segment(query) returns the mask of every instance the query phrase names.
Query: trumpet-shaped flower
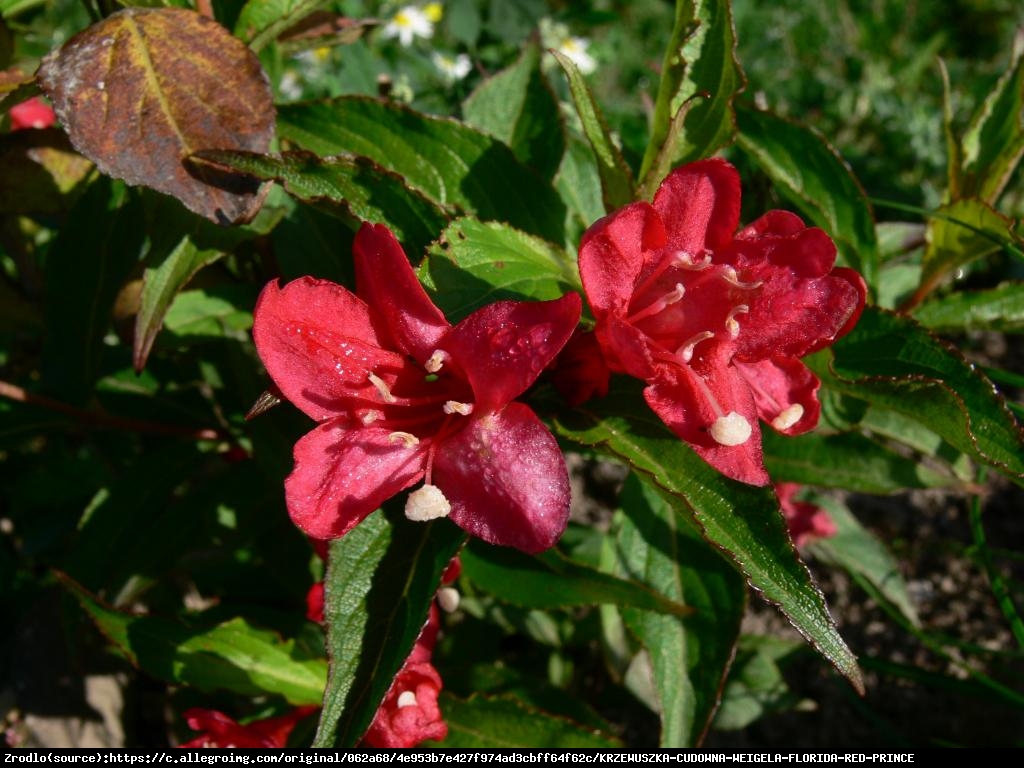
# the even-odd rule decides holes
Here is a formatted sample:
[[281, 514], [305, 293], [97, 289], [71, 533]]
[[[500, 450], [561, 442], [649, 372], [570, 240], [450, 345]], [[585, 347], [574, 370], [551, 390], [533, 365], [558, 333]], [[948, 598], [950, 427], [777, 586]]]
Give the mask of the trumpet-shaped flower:
[[837, 250], [823, 230], [806, 227], [796, 214], [773, 210], [738, 232], [741, 188], [736, 170], [725, 161], [712, 158], [673, 170], [660, 186], [652, 203], [635, 202], [600, 220], [585, 233], [580, 248], [579, 264], [584, 287], [596, 320], [595, 334], [609, 369], [646, 380], [645, 399], [662, 420], [710, 464], [731, 478], [762, 486], [770, 481], [764, 469], [758, 418], [783, 434], [797, 435], [814, 427], [819, 417], [818, 380], [798, 358], [826, 346], [853, 327], [863, 307], [866, 286], [855, 271], [833, 267]]
[[185, 719], [190, 728], [199, 732], [198, 736], [185, 743], [181, 744], [179, 748], [232, 748], [281, 749], [286, 747], [289, 736], [297, 723], [317, 710], [317, 707], [309, 706], [294, 709], [282, 716], [254, 721], [245, 725], [240, 724], [225, 714], [216, 710], [197, 708], [187, 710], [184, 714]]
[[466, 531], [489, 542], [535, 552], [551, 547], [566, 527], [569, 509], [569, 485], [565, 464], [555, 439], [528, 406], [512, 401], [524, 392], [562, 348], [578, 322], [582, 301], [574, 293], [550, 302], [499, 302], [480, 309], [453, 327], [428, 298], [397, 241], [385, 226], [364, 224], [354, 240], [357, 295], [331, 282], [304, 277], [282, 287], [275, 281], [266, 286], [256, 306], [253, 331], [257, 349], [275, 384], [286, 398], [320, 424], [294, 446], [295, 467], [285, 484], [287, 506], [294, 522], [311, 537], [326, 539], [343, 535], [391, 496], [424, 481], [407, 499], [406, 516], [416, 521], [448, 516]]

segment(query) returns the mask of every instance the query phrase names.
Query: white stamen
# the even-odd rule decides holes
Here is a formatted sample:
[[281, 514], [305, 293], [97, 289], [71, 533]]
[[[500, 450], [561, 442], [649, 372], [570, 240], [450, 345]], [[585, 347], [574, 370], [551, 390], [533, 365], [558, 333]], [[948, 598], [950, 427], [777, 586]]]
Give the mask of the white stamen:
[[368, 379], [380, 394], [383, 400], [387, 403], [392, 403], [396, 402], [396, 398], [393, 395], [385, 382], [375, 374], [371, 372], [368, 375]]
[[412, 448], [418, 445], [420, 441], [416, 436], [406, 432], [398, 431], [389, 433], [388, 437], [388, 441], [393, 444], [402, 443], [407, 448]]
[[427, 484], [409, 494], [405, 508], [405, 514], [408, 519], [418, 522], [423, 522], [448, 516], [451, 510], [451, 505], [439, 488], [433, 485]]
[[458, 609], [460, 601], [460, 596], [459, 591], [451, 587], [443, 587], [437, 591], [437, 598], [439, 606], [447, 613], [451, 613]]
[[752, 433], [752, 428], [749, 422], [741, 415], [734, 411], [730, 411], [727, 415], [717, 418], [710, 428], [710, 433], [713, 439], [721, 445], [731, 447], [744, 444], [750, 437]]
[[359, 417], [359, 419], [365, 427], [379, 420], [382, 420], [386, 417], [382, 411], [371, 409], [363, 412]]
[[684, 363], [689, 363], [692, 359], [696, 345], [706, 340], [713, 338], [715, 334], [710, 331], [703, 331], [690, 338], [686, 343], [679, 347], [676, 353]]
[[750, 290], [760, 287], [763, 283], [762, 281], [746, 282], [740, 280], [738, 274], [734, 268], [730, 266], [725, 266], [721, 274], [722, 278], [731, 284], [741, 289]]
[[744, 304], [740, 304], [733, 308], [729, 313], [725, 322], [726, 328], [732, 338], [738, 338], [740, 327], [739, 323], [736, 319], [736, 315], [747, 313], [750, 311], [749, 306]]
[[706, 251], [703, 253], [701, 261], [696, 261], [693, 255], [686, 251], [681, 250], [674, 253], [673, 265], [687, 270], [698, 271], [705, 269], [711, 265], [712, 258], [710, 253]]
[[450, 357], [448, 353], [439, 349], [434, 351], [425, 364], [425, 368], [428, 373], [436, 373], [440, 371], [444, 364]]
[[399, 696], [397, 702], [397, 708], [414, 707], [418, 704], [415, 693], [412, 691], [403, 691]]
[[443, 409], [444, 413], [449, 415], [457, 413], [461, 415], [467, 416], [471, 414], [473, 410], [473, 405], [456, 401], [450, 400], [445, 402]]
[[629, 322], [636, 322], [645, 318], [659, 313], [667, 307], [682, 300], [685, 294], [685, 288], [681, 283], [677, 283], [672, 291], [671, 291], [645, 308], [632, 315], [627, 318]]
[[804, 407], [798, 403], [791, 405], [781, 412], [772, 420], [771, 425], [776, 429], [780, 431], [784, 431], [795, 425], [802, 417], [804, 413]]

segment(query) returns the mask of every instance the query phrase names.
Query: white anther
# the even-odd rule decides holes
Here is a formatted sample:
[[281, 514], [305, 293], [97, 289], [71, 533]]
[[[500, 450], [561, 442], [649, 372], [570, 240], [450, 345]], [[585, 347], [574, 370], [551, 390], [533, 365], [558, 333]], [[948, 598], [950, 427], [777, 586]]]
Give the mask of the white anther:
[[784, 431], [795, 425], [802, 417], [805, 411], [803, 406], [796, 402], [785, 409], [772, 420], [771, 425], [777, 430]]
[[414, 707], [418, 704], [415, 693], [407, 690], [400, 693], [397, 702], [397, 708]]
[[368, 426], [377, 421], [385, 419], [385, 414], [381, 411], [375, 409], [371, 409], [363, 412], [359, 417], [359, 419], [364, 426]]
[[416, 436], [406, 432], [398, 431], [389, 433], [388, 438], [388, 442], [394, 444], [401, 443], [407, 448], [412, 448], [418, 445], [420, 441]]
[[750, 437], [752, 433], [752, 427], [746, 418], [736, 412], [732, 411], [725, 415], [717, 418], [710, 428], [710, 433], [713, 439], [721, 445], [731, 447], [744, 444]]
[[686, 343], [679, 347], [676, 353], [684, 363], [688, 363], [692, 360], [695, 348], [698, 344], [715, 336], [714, 332], [708, 331], [703, 331], [690, 338]]
[[725, 324], [727, 330], [732, 338], [737, 338], [739, 334], [740, 328], [739, 322], [735, 319], [737, 315], [750, 312], [749, 305], [741, 304], [733, 308], [729, 313], [726, 319]]
[[447, 613], [451, 613], [458, 609], [460, 601], [460, 593], [455, 588], [449, 587], [443, 587], [437, 591], [437, 600], [440, 607]]
[[448, 353], [439, 349], [434, 351], [425, 363], [425, 368], [428, 373], [436, 373], [440, 371], [444, 364], [451, 357]]
[[473, 410], [473, 405], [456, 401], [450, 400], [445, 402], [443, 409], [444, 413], [450, 415], [457, 413], [461, 415], [467, 416], [471, 414]]
[[426, 483], [424, 486], [409, 494], [405, 508], [405, 514], [408, 519], [418, 522], [423, 522], [448, 516], [451, 510], [451, 505], [438, 487]]
[[368, 375], [368, 379], [380, 394], [383, 400], [387, 403], [392, 403], [396, 402], [396, 399], [385, 382], [375, 374], [371, 372]]
[[702, 256], [701, 262], [695, 261], [694, 255], [686, 251], [681, 250], [674, 253], [673, 265], [687, 270], [698, 271], [705, 269], [711, 265], [712, 258], [710, 253], [705, 251]]
[[733, 267], [729, 266], [725, 266], [721, 274], [722, 278], [731, 284], [741, 289], [750, 290], [760, 287], [763, 283], [762, 281], [746, 282], [742, 281]]
[[685, 287], [680, 283], [676, 283], [674, 289], [663, 297], [664, 307], [679, 302], [685, 296]]

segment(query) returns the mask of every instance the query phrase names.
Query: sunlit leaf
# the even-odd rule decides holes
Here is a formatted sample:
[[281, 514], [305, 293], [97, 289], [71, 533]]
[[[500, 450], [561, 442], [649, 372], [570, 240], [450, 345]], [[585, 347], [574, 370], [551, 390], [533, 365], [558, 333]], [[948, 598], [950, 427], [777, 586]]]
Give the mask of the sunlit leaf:
[[265, 152], [274, 133], [274, 112], [269, 84], [257, 58], [246, 46], [213, 21], [188, 9], [163, 8], [159, 9], [124, 9], [74, 36], [44, 59], [37, 76], [74, 146], [105, 173], [134, 185], [144, 185], [178, 198], [193, 211], [220, 223], [251, 219], [263, 199], [256, 184], [194, 176], [183, 164], [183, 159], [196, 150], [218, 148]]
[[985, 330], [1015, 333], [1024, 332], [1024, 284], [1017, 282], [1007, 282], [995, 288], [981, 291], [959, 291], [937, 299], [933, 299], [915, 308], [913, 313], [916, 320], [926, 327], [939, 332], [961, 332], [973, 330]]
[[254, 50], [259, 50], [285, 31], [294, 26], [321, 7], [328, 5], [327, 0], [248, 0], [241, 9], [234, 27], [234, 34], [249, 45]]

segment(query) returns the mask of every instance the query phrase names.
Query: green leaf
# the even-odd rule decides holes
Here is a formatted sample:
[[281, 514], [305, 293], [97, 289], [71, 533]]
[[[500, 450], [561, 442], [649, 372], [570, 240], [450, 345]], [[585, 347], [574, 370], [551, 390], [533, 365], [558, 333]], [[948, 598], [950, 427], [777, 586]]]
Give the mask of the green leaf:
[[670, 505], [649, 486], [631, 474], [619, 499], [624, 514], [616, 548], [623, 572], [670, 598], [696, 609], [693, 615], [682, 619], [623, 605], [623, 619], [649, 652], [660, 708], [662, 730], [659, 745], [664, 748], [699, 745], [718, 704], [720, 692], [732, 658], [746, 604], [746, 588], [741, 574], [689, 526], [680, 522]]
[[343, 537], [332, 542], [325, 585], [325, 611], [330, 672], [322, 716], [314, 746], [353, 747], [362, 737], [395, 676], [406, 659], [424, 623], [444, 570], [465, 539], [464, 534], [447, 520], [424, 524], [410, 522], [400, 514], [385, 514], [378, 509]]
[[691, 609], [674, 598], [667, 597], [640, 583], [626, 579], [621, 579], [580, 564], [553, 550], [534, 556], [529, 556], [510, 548], [491, 546], [472, 541], [462, 553], [463, 573], [477, 586], [504, 602], [524, 608], [548, 609], [611, 604], [631, 606], [658, 613], [680, 616], [691, 613]]
[[[665, 157], [669, 166], [705, 158], [732, 141], [736, 131], [733, 101], [745, 85], [743, 74], [735, 54], [736, 42], [730, 4], [725, 0], [677, 0], [674, 26], [665, 55], [652, 124], [651, 137], [642, 163], [640, 175], [646, 187], [656, 187], [665, 174], [657, 172], [659, 154]], [[673, 124], [682, 109], [686, 109], [680, 130], [673, 130]]]
[[740, 132], [737, 138], [740, 148], [753, 159], [781, 190], [813, 224], [822, 228], [835, 240], [842, 262], [860, 272], [872, 290], [876, 289], [879, 255], [872, 210], [863, 190], [845, 162], [831, 146], [812, 128], [783, 119], [767, 112], [743, 108], [736, 111]]
[[891, 493], [911, 488], [946, 487], [959, 484], [955, 478], [935, 472], [914, 459], [903, 456], [857, 432], [847, 432], [830, 435], [810, 433], [794, 437], [780, 435], [772, 430], [763, 430], [763, 440], [766, 466], [773, 480], [877, 494]]
[[822, 596], [794, 550], [776, 500], [770, 489], [753, 487], [727, 479], [701, 460], [693, 451], [666, 428], [643, 400], [640, 383], [627, 379], [615, 379], [608, 397], [590, 401], [568, 413], [562, 407], [553, 420], [556, 431], [563, 438], [608, 452], [647, 477], [672, 498], [684, 520], [695, 520], [705, 538], [732, 557], [764, 598], [778, 605], [796, 628], [860, 690], [863, 684], [856, 660], [839, 635]]
[[564, 241], [565, 207], [549, 183], [521, 164], [503, 143], [454, 120], [427, 116], [395, 103], [360, 97], [344, 97], [327, 102], [290, 105], [279, 108], [279, 133], [285, 139], [320, 155], [354, 154], [364, 156], [397, 175], [443, 208], [454, 207], [483, 219], [507, 222], [515, 227], [557, 243]]
[[919, 621], [897, 561], [882, 542], [860, 524], [845, 505], [829, 497], [813, 495], [808, 500], [825, 509], [838, 529], [834, 536], [813, 541], [807, 546], [816, 558], [840, 567], [864, 577], [880, 591], [913, 625], [918, 626]]
[[575, 261], [564, 249], [500, 223], [485, 223], [469, 217], [453, 221], [431, 247], [419, 270], [420, 278], [436, 302], [454, 323], [481, 307], [500, 299], [552, 300], [570, 291], [583, 292]]
[[605, 215], [600, 178], [594, 154], [588, 145], [570, 135], [568, 146], [555, 180], [555, 186], [567, 206], [566, 233], [568, 243], [578, 243], [584, 233], [592, 224]]
[[594, 153], [602, 186], [602, 196], [606, 212], [611, 212], [634, 201], [637, 193], [632, 173], [619, 148], [613, 141], [601, 111], [581, 73], [571, 59], [556, 51], [551, 51], [567, 75], [570, 92], [585, 135]]
[[328, 0], [248, 0], [240, 12], [234, 27], [234, 35], [244, 41], [254, 50], [258, 51], [276, 38], [279, 34], [296, 25], [303, 19], [323, 6], [328, 5]]
[[224, 690], [247, 696], [278, 694], [294, 705], [319, 704], [327, 676], [327, 663], [321, 659], [301, 658], [293, 642], [282, 640], [276, 633], [256, 628], [239, 617], [211, 627], [190, 627], [180, 622], [156, 616], [127, 614], [107, 607], [69, 578], [61, 576], [61, 580], [104, 635], [132, 665], [153, 676], [171, 683], [190, 685], [206, 691]]
[[101, 178], [89, 186], [59, 231], [48, 253], [46, 264], [47, 303], [46, 326], [50, 331], [46, 337], [43, 353], [43, 382], [47, 390], [64, 400], [79, 404], [85, 402], [100, 371], [100, 357], [117, 293], [141, 254], [144, 235], [144, 215], [138, 196], [126, 194], [123, 185]]
[[449, 730], [448, 738], [436, 745], [448, 748], [617, 748], [622, 744], [609, 735], [602, 734], [550, 713], [528, 708], [517, 699], [509, 696], [495, 697], [475, 695], [465, 701], [443, 692], [438, 703]]
[[993, 289], [978, 291], [961, 291], [920, 305], [914, 309], [914, 318], [925, 327], [935, 331], [956, 333], [974, 330], [985, 330], [1009, 333], [1019, 333], [1024, 331], [1024, 282], [1007, 282]]
[[463, 103], [463, 116], [467, 124], [499, 139], [511, 148], [519, 161], [535, 170], [545, 179], [552, 179], [557, 171], [566, 148], [566, 134], [557, 99], [540, 69], [540, 49], [536, 43], [529, 43], [515, 63], [482, 83]]
[[228, 285], [208, 289], [183, 291], [178, 294], [168, 310], [164, 320], [164, 329], [178, 337], [220, 337], [250, 330], [253, 322], [252, 308], [255, 304], [257, 293], [254, 286]]
[[1024, 153], [1024, 42], [1018, 34], [1010, 66], [981, 105], [964, 135], [962, 143], [962, 176], [960, 197], [977, 197], [990, 204], [996, 202]]
[[482, 24], [481, 14], [476, 0], [450, 0], [445, 15], [445, 21], [448, 31], [454, 39], [470, 48], [474, 49], [479, 38]]
[[830, 388], [907, 416], [929, 428], [959, 450], [995, 467], [1019, 483], [1024, 482], [1024, 436], [1002, 398], [988, 381], [955, 351], [931, 335], [912, 320], [871, 306], [865, 310], [855, 328], [828, 351], [810, 357], [806, 360]]
[[740, 639], [739, 648], [723, 693], [722, 703], [713, 724], [716, 730], [741, 730], [766, 715], [791, 710], [802, 702], [789, 688], [779, 667], [779, 662], [799, 648], [798, 644], [786, 639], [764, 636], [746, 636]]
[[922, 272], [918, 288], [908, 303], [912, 306], [929, 294], [948, 273], [974, 260], [998, 251], [1003, 244], [1012, 244], [1014, 239], [1010, 229], [1011, 222], [989, 206], [977, 199], [962, 199], [939, 208], [929, 221], [926, 233], [926, 247], [922, 262]]
[[276, 157], [254, 153], [223, 151], [204, 151], [190, 157], [191, 163], [235, 170], [261, 180], [279, 182], [290, 195], [305, 202], [314, 203], [356, 225], [363, 220], [387, 225], [412, 253], [419, 254], [427, 244], [433, 240], [449, 218], [442, 208], [405, 183], [401, 177], [362, 157], [338, 156], [322, 159], [308, 152], [295, 152]]

